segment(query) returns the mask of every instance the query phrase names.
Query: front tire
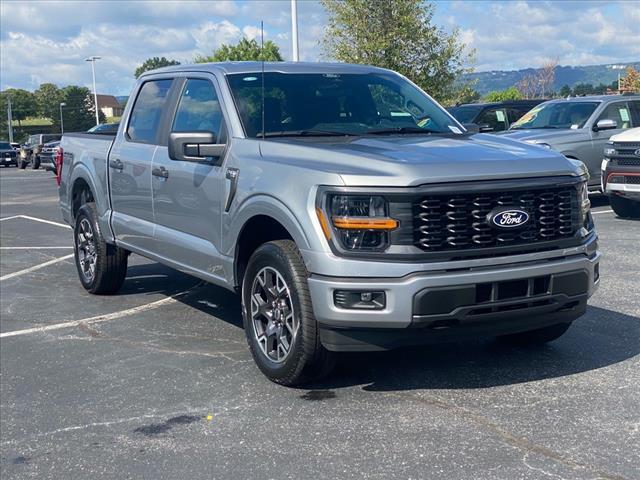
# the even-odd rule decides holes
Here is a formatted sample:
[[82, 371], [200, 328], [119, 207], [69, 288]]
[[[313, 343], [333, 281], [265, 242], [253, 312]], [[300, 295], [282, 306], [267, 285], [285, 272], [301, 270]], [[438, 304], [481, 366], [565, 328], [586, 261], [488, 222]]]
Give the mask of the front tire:
[[553, 325], [530, 331], [523, 332], [497, 337], [502, 342], [517, 345], [532, 345], [541, 344], [553, 341], [559, 338], [568, 330], [571, 325], [571, 321], [567, 323], [561, 323]]
[[17, 165], [19, 169], [25, 169], [27, 165], [27, 163], [26, 161], [21, 159]]
[[250, 258], [243, 280], [242, 291], [242, 305], [245, 334], [254, 360], [262, 373], [275, 383], [290, 386], [316, 379], [329, 373], [334, 365], [334, 355], [322, 346], [308, 288], [307, 280], [309, 275], [301, 255], [294, 242], [289, 240], [279, 240], [266, 243], [259, 247]]
[[615, 195], [610, 195], [609, 200], [612, 208], [616, 215], [622, 218], [631, 218], [636, 219], [640, 218], [640, 201], [630, 199]]
[[36, 170], [40, 168], [41, 162], [40, 158], [35, 155], [32, 158], [31, 165], [32, 163], [32, 169]]
[[84, 288], [92, 294], [112, 294], [117, 292], [121, 287], [125, 279], [128, 259], [128, 252], [122, 248], [106, 243], [97, 220], [98, 216], [95, 203], [91, 202], [81, 206], [76, 217], [74, 233], [74, 245], [75, 261], [80, 280]]

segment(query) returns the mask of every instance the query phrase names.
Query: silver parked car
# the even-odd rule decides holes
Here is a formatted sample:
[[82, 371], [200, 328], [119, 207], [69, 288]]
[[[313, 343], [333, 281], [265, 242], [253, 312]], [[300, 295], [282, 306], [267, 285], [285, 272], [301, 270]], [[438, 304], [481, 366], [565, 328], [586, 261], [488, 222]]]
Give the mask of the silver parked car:
[[610, 137], [632, 127], [640, 126], [640, 95], [610, 95], [581, 97], [548, 101], [534, 108], [514, 124], [503, 136], [554, 149], [569, 158], [580, 160], [587, 166], [590, 176], [589, 184], [590, 190], [600, 190], [600, 184], [602, 153]]

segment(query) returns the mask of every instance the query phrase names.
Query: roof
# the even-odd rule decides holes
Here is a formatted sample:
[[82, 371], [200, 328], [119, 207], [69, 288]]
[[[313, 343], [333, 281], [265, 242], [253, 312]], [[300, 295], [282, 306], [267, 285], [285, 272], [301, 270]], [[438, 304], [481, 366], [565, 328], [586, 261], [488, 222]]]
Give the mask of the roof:
[[521, 100], [509, 100], [498, 102], [471, 103], [467, 103], [456, 105], [450, 108], [469, 107], [483, 107], [481, 108], [497, 106], [513, 105], [517, 105], [538, 104], [547, 101], [546, 99], [523, 99]]
[[152, 74], [168, 72], [192, 71], [199, 71], [216, 72], [224, 74], [251, 73], [260, 72], [263, 67], [265, 72], [296, 73], [371, 73], [375, 72], [382, 73], [391, 71], [382, 68], [366, 65], [359, 65], [336, 62], [266, 62], [250, 61], [243, 61], [241, 62], [223, 62], [179, 65], [166, 67], [145, 72], [143, 76]]
[[631, 99], [636, 100], [640, 99], [640, 95], [593, 95], [573, 97], [550, 100], [552, 102], [582, 102], [589, 101], [608, 102], [618, 100]]
[[97, 94], [97, 101], [99, 108], [122, 108], [122, 106], [115, 97], [116, 96]]

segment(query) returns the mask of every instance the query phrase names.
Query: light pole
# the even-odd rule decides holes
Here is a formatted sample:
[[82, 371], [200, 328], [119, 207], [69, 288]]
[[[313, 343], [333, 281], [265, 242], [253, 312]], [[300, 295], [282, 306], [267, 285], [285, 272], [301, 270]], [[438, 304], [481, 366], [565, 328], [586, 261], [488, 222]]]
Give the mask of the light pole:
[[92, 56], [88, 58], [87, 57], [86, 61], [91, 62], [92, 68], [93, 85], [94, 97], [94, 101], [96, 121], [96, 125], [99, 125], [99, 121], [98, 106], [96, 86], [95, 67], [95, 61], [102, 58], [99, 56]]
[[66, 104], [65, 102], [61, 102], [59, 105], [60, 109], [60, 113], [61, 129], [61, 134], [64, 134], [64, 130], [63, 117], [62, 108], [67, 105]]
[[298, 36], [297, 13], [297, 0], [291, 0], [291, 9], [292, 31], [292, 59], [295, 63], [299, 61], [299, 49]]

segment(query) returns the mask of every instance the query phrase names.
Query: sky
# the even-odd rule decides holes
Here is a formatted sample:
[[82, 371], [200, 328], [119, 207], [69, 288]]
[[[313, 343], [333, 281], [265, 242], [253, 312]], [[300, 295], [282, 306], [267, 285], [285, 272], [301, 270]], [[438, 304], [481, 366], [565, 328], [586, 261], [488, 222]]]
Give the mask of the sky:
[[[103, 58], [96, 62], [97, 91], [102, 94], [127, 95], [135, 82], [133, 71], [147, 58], [162, 55], [188, 64], [198, 54], [209, 54], [223, 43], [234, 43], [244, 36], [259, 39], [260, 21], [264, 21], [265, 39], [277, 42], [286, 61], [291, 59], [290, 20], [290, 0], [128, 1], [124, 0], [102, 1], [50, 1], [0, 0], [0, 90], [11, 88], [36, 89], [40, 83], [51, 82], [61, 86], [74, 84], [91, 87], [91, 69], [85, 58], [94, 54]], [[434, 22], [450, 33], [457, 28], [463, 41], [476, 52], [472, 66], [478, 71], [516, 69], [541, 66], [547, 59], [557, 59], [561, 65], [583, 65], [640, 61], [640, 4], [639, 0], [603, 1], [594, 0], [572, 1], [492, 1], [488, 0], [460, 1], [436, 1]], [[298, 0], [300, 60], [312, 61], [331, 60], [322, 53], [321, 41], [327, 17], [322, 5], [314, 0]]]

